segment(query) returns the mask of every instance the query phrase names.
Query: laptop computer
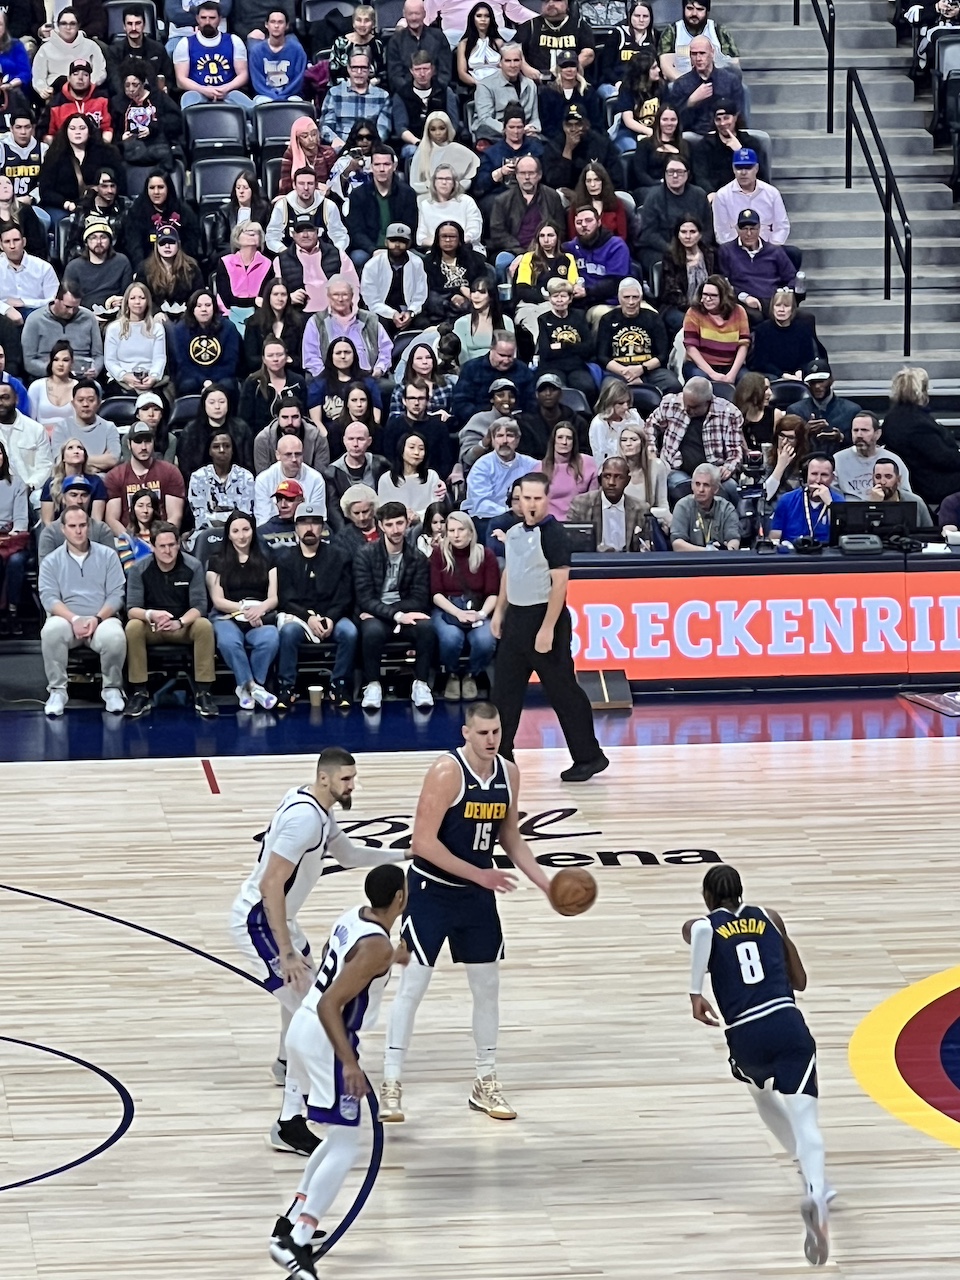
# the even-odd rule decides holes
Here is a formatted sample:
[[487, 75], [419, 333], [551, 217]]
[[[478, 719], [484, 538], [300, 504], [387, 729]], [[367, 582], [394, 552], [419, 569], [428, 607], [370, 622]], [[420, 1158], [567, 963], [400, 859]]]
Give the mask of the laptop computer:
[[597, 548], [595, 529], [592, 523], [565, 522], [564, 527], [568, 535], [571, 545], [571, 550], [575, 553], [591, 553], [596, 552]]

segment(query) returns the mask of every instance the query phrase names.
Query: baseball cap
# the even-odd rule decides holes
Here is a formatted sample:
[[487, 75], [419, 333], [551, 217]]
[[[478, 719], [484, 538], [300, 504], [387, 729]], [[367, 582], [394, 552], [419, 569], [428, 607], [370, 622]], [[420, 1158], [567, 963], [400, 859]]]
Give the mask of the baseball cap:
[[803, 381], [808, 382], [822, 380], [832, 377], [832, 371], [827, 360], [820, 358], [816, 358], [805, 366], [802, 371]]
[[281, 480], [273, 494], [274, 497], [283, 497], [293, 499], [302, 499], [304, 495], [302, 487], [298, 482], [288, 479]]
[[517, 392], [516, 384], [512, 380], [505, 378], [498, 378], [490, 385], [489, 394], [504, 390], [511, 390]]
[[114, 235], [113, 228], [104, 220], [88, 221], [83, 231], [82, 238], [84, 242], [90, 237], [95, 234], [107, 234], [113, 241]]
[[317, 505], [305, 503], [300, 503], [296, 509], [294, 518], [296, 522], [302, 519], [324, 519], [324, 513]]
[[148, 391], [140, 394], [137, 398], [135, 404], [135, 411], [139, 411], [142, 407], [153, 406], [162, 409], [164, 408], [164, 403], [161, 397], [156, 393]]
[[92, 66], [90, 62], [84, 59], [78, 59], [73, 61], [69, 65], [69, 73], [80, 70], [84, 70], [92, 74]]
[[714, 106], [713, 113], [715, 117], [718, 114], [726, 114], [737, 115], [736, 105], [730, 99], [721, 98], [716, 101]]
[[179, 232], [176, 227], [168, 224], [160, 228], [156, 238], [157, 244], [168, 243], [180, 243], [180, 237]]
[[71, 489], [81, 488], [92, 493], [92, 486], [88, 478], [82, 475], [64, 477], [60, 492], [65, 493]]
[[95, 186], [107, 182], [115, 184], [117, 180], [114, 170], [105, 167], [98, 170], [95, 179]]
[[399, 222], [395, 222], [388, 225], [385, 235], [385, 239], [403, 239], [412, 244], [412, 233], [410, 227], [406, 224]]
[[315, 219], [313, 213], [300, 213], [292, 219], [291, 226], [294, 231], [310, 229], [317, 229]]
[[749, 209], [743, 209], [738, 216], [737, 223], [738, 227], [751, 226], [759, 226], [761, 222], [759, 215], [755, 210]]
[[735, 151], [732, 158], [732, 164], [734, 168], [749, 167], [758, 165], [758, 158], [756, 152], [750, 148], [742, 148]]
[[578, 65], [579, 61], [577, 53], [573, 51], [564, 51], [557, 56], [556, 63], [557, 67], [573, 65]]
[[129, 430], [128, 437], [129, 441], [140, 441], [149, 439], [151, 440], [155, 439], [155, 434], [152, 428], [142, 423], [134, 423]]
[[575, 103], [571, 103], [564, 118], [566, 121], [577, 120], [586, 123], [586, 117], [582, 109]]
[[538, 390], [541, 386], [548, 385], [553, 386], [561, 390], [564, 390], [564, 383], [558, 375], [553, 373], [543, 373], [537, 380], [536, 387]]

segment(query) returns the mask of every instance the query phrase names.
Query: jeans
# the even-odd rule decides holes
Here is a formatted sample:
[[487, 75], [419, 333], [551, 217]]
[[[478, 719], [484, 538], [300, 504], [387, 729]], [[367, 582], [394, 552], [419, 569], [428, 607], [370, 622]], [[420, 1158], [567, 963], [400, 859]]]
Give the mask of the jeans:
[[22, 550], [14, 553], [4, 560], [0, 558], [0, 582], [5, 606], [17, 609], [20, 603], [27, 562], [27, 550]]
[[483, 672], [493, 659], [496, 643], [491, 630], [489, 619], [485, 620], [480, 627], [465, 629], [449, 614], [438, 608], [434, 608], [431, 620], [437, 639], [440, 667], [445, 673], [456, 672], [465, 645], [469, 644], [469, 670], [471, 675], [476, 676]]
[[[287, 623], [279, 631], [278, 677], [281, 683], [293, 687], [296, 683], [298, 672], [298, 658], [301, 645], [311, 644], [299, 624]], [[352, 674], [358, 637], [357, 628], [350, 618], [342, 618], [333, 626], [332, 641], [335, 646], [335, 656], [332, 677], [336, 682], [349, 680]]]
[[505, 284], [508, 280], [507, 269], [514, 259], [515, 255], [506, 251], [502, 251], [497, 254], [495, 262], [496, 278], [498, 284]]
[[[692, 477], [685, 472], [678, 470], [669, 472], [668, 481], [668, 494], [669, 504], [672, 509], [681, 497], [686, 496], [692, 492]], [[739, 488], [736, 482], [731, 478], [721, 482], [720, 489], [721, 494], [737, 508], [739, 501]]]
[[214, 619], [214, 628], [217, 648], [233, 673], [237, 686], [243, 686], [251, 683], [264, 684], [279, 647], [279, 636], [276, 626], [268, 625], [250, 628], [245, 634], [233, 619]]
[[370, 259], [371, 255], [364, 250], [352, 249], [348, 251], [348, 256], [357, 270], [358, 274], [361, 273], [364, 266]]
[[[241, 106], [249, 116], [253, 110], [253, 101], [243, 92], [236, 90], [231, 90], [222, 101]], [[191, 90], [183, 93], [180, 104], [181, 109], [194, 105], [207, 104], [210, 100], [198, 91]]]

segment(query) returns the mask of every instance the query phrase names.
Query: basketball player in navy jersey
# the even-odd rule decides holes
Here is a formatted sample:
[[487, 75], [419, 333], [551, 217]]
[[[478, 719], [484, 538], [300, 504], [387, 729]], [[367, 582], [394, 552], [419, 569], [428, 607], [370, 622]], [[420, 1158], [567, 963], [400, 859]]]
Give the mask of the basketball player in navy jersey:
[[287, 1028], [316, 974], [308, 942], [297, 921], [297, 913], [323, 872], [323, 860], [329, 855], [345, 867], [371, 866], [401, 858], [395, 851], [380, 851], [354, 845], [338, 826], [331, 812], [335, 804], [350, 809], [357, 771], [354, 757], [341, 747], [326, 747], [319, 755], [314, 784], [289, 790], [279, 805], [266, 832], [257, 838], [261, 841], [257, 861], [234, 902], [231, 917], [231, 932], [236, 945], [248, 959], [266, 989], [276, 997], [281, 1007], [281, 1030], [278, 1057], [271, 1070], [276, 1083], [285, 1087], [281, 1114], [270, 1132], [273, 1148], [308, 1157], [319, 1142], [302, 1118], [302, 1092], [299, 1081], [287, 1070], [285, 1044]]
[[502, 1121], [517, 1117], [503, 1096], [496, 1077], [496, 1048], [499, 1024], [499, 962], [503, 956], [503, 938], [495, 895], [516, 889], [517, 877], [494, 867], [494, 847], [498, 842], [517, 868], [546, 895], [550, 882], [520, 833], [518, 823], [519, 772], [515, 764], [498, 755], [502, 730], [498, 711], [491, 703], [477, 702], [466, 708], [462, 747], [439, 757], [426, 775], [416, 811], [411, 846], [413, 861], [408, 871], [409, 899], [400, 934], [411, 954], [411, 963], [403, 970], [388, 1022], [380, 1115], [385, 1122], [403, 1122], [401, 1072], [418, 1007], [426, 992], [443, 942], [448, 941], [452, 960], [465, 966], [473, 998], [473, 1031], [476, 1047], [476, 1078], [468, 1102], [472, 1108]]
[[321, 1218], [332, 1205], [354, 1163], [359, 1149], [360, 1103], [369, 1086], [359, 1062], [360, 1035], [375, 1025], [382, 995], [395, 960], [404, 964], [409, 958], [405, 948], [394, 949], [389, 935], [408, 898], [403, 871], [394, 864], [377, 867], [367, 875], [364, 888], [369, 903], [348, 911], [334, 925], [324, 951], [319, 976], [292, 1019], [287, 1040], [290, 1070], [303, 1084], [309, 1120], [328, 1126], [327, 1135], [309, 1158], [290, 1209], [277, 1222], [268, 1252], [296, 1280], [316, 1277], [311, 1245]]
[[823, 1265], [829, 1256], [828, 1201], [832, 1194], [826, 1182], [823, 1139], [818, 1125], [816, 1045], [795, 1002], [794, 992], [806, 989], [807, 977], [798, 952], [778, 912], [742, 903], [742, 879], [730, 865], [717, 865], [706, 873], [702, 891], [708, 915], [683, 924], [683, 939], [692, 945], [690, 995], [693, 1018], [713, 1028], [720, 1025], [716, 1012], [702, 994], [704, 981], [709, 971], [713, 993], [723, 1019], [734, 1077], [747, 1084], [762, 1120], [792, 1158], [797, 1160], [807, 1188], [800, 1210], [805, 1228], [804, 1254], [811, 1265]]

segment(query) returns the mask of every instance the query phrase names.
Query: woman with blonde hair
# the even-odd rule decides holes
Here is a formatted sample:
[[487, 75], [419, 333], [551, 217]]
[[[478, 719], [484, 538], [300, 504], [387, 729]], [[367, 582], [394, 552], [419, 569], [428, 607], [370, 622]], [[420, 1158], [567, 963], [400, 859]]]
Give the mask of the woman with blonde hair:
[[902, 367], [893, 378], [890, 391], [891, 406], [883, 419], [883, 432], [880, 449], [889, 448], [903, 461], [909, 471], [911, 491], [929, 505], [936, 505], [949, 495], [960, 492], [960, 453], [953, 435], [935, 419], [929, 407], [929, 379], [925, 369], [918, 367]]
[[417, 195], [426, 195], [430, 188], [430, 182], [437, 168], [442, 164], [450, 166], [463, 192], [468, 191], [479, 166], [479, 157], [475, 152], [456, 142], [454, 126], [448, 115], [440, 110], [428, 114], [425, 120], [422, 139], [412, 156], [409, 181]]
[[598, 472], [606, 458], [619, 455], [620, 432], [628, 425], [643, 427], [643, 420], [634, 406], [631, 388], [621, 379], [608, 377], [602, 383], [595, 407], [595, 413], [589, 428], [589, 439], [592, 456]]
[[109, 394], [138, 394], [155, 388], [165, 380], [166, 354], [165, 326], [153, 314], [153, 301], [146, 283], [135, 281], [124, 292], [118, 318], [107, 326], [104, 337], [104, 364], [111, 381], [107, 389]]
[[631, 424], [622, 428], [619, 435], [619, 453], [627, 462], [630, 469], [630, 479], [625, 494], [637, 502], [645, 516], [652, 513], [665, 528], [669, 527], [671, 516], [669, 508], [667, 487], [668, 469], [665, 463], [657, 456], [656, 445], [652, 442], [645, 426]]
[[106, 487], [100, 475], [88, 468], [88, 452], [84, 444], [77, 438], [70, 438], [64, 442], [55, 461], [51, 478], [45, 482], [41, 491], [40, 513], [43, 524], [52, 524], [61, 514], [63, 503], [63, 486], [66, 478], [83, 477], [89, 488], [91, 495], [90, 518], [101, 522], [104, 520], [107, 497]]
[[580, 66], [576, 49], [557, 50], [555, 77], [541, 87], [539, 94], [539, 114], [543, 138], [563, 138], [563, 122], [571, 106], [578, 106], [593, 130], [605, 129], [603, 103], [596, 91], [589, 86]]
[[[437, 638], [440, 669], [446, 676], [443, 692], [444, 699], [474, 701], [478, 696], [477, 679], [492, 662], [496, 644], [489, 624], [499, 593], [500, 570], [493, 552], [479, 544], [473, 519], [465, 512], [453, 511], [447, 516], [446, 531], [430, 558], [431, 595], [433, 603], [432, 622]], [[457, 673], [462, 653], [469, 646], [469, 671], [461, 680]]]
[[482, 217], [476, 202], [464, 192], [451, 164], [444, 162], [435, 168], [429, 182], [429, 191], [418, 197], [419, 216], [417, 234], [418, 244], [425, 248], [433, 246], [437, 230], [442, 222], [455, 221], [463, 230], [465, 243], [470, 246], [479, 245], [482, 237]]
[[757, 326], [753, 334], [753, 343], [747, 361], [748, 367], [755, 372], [773, 378], [789, 377], [800, 379], [804, 367], [818, 355], [812, 328], [797, 319], [798, 305], [794, 289], [780, 288], [771, 297], [769, 317]]

